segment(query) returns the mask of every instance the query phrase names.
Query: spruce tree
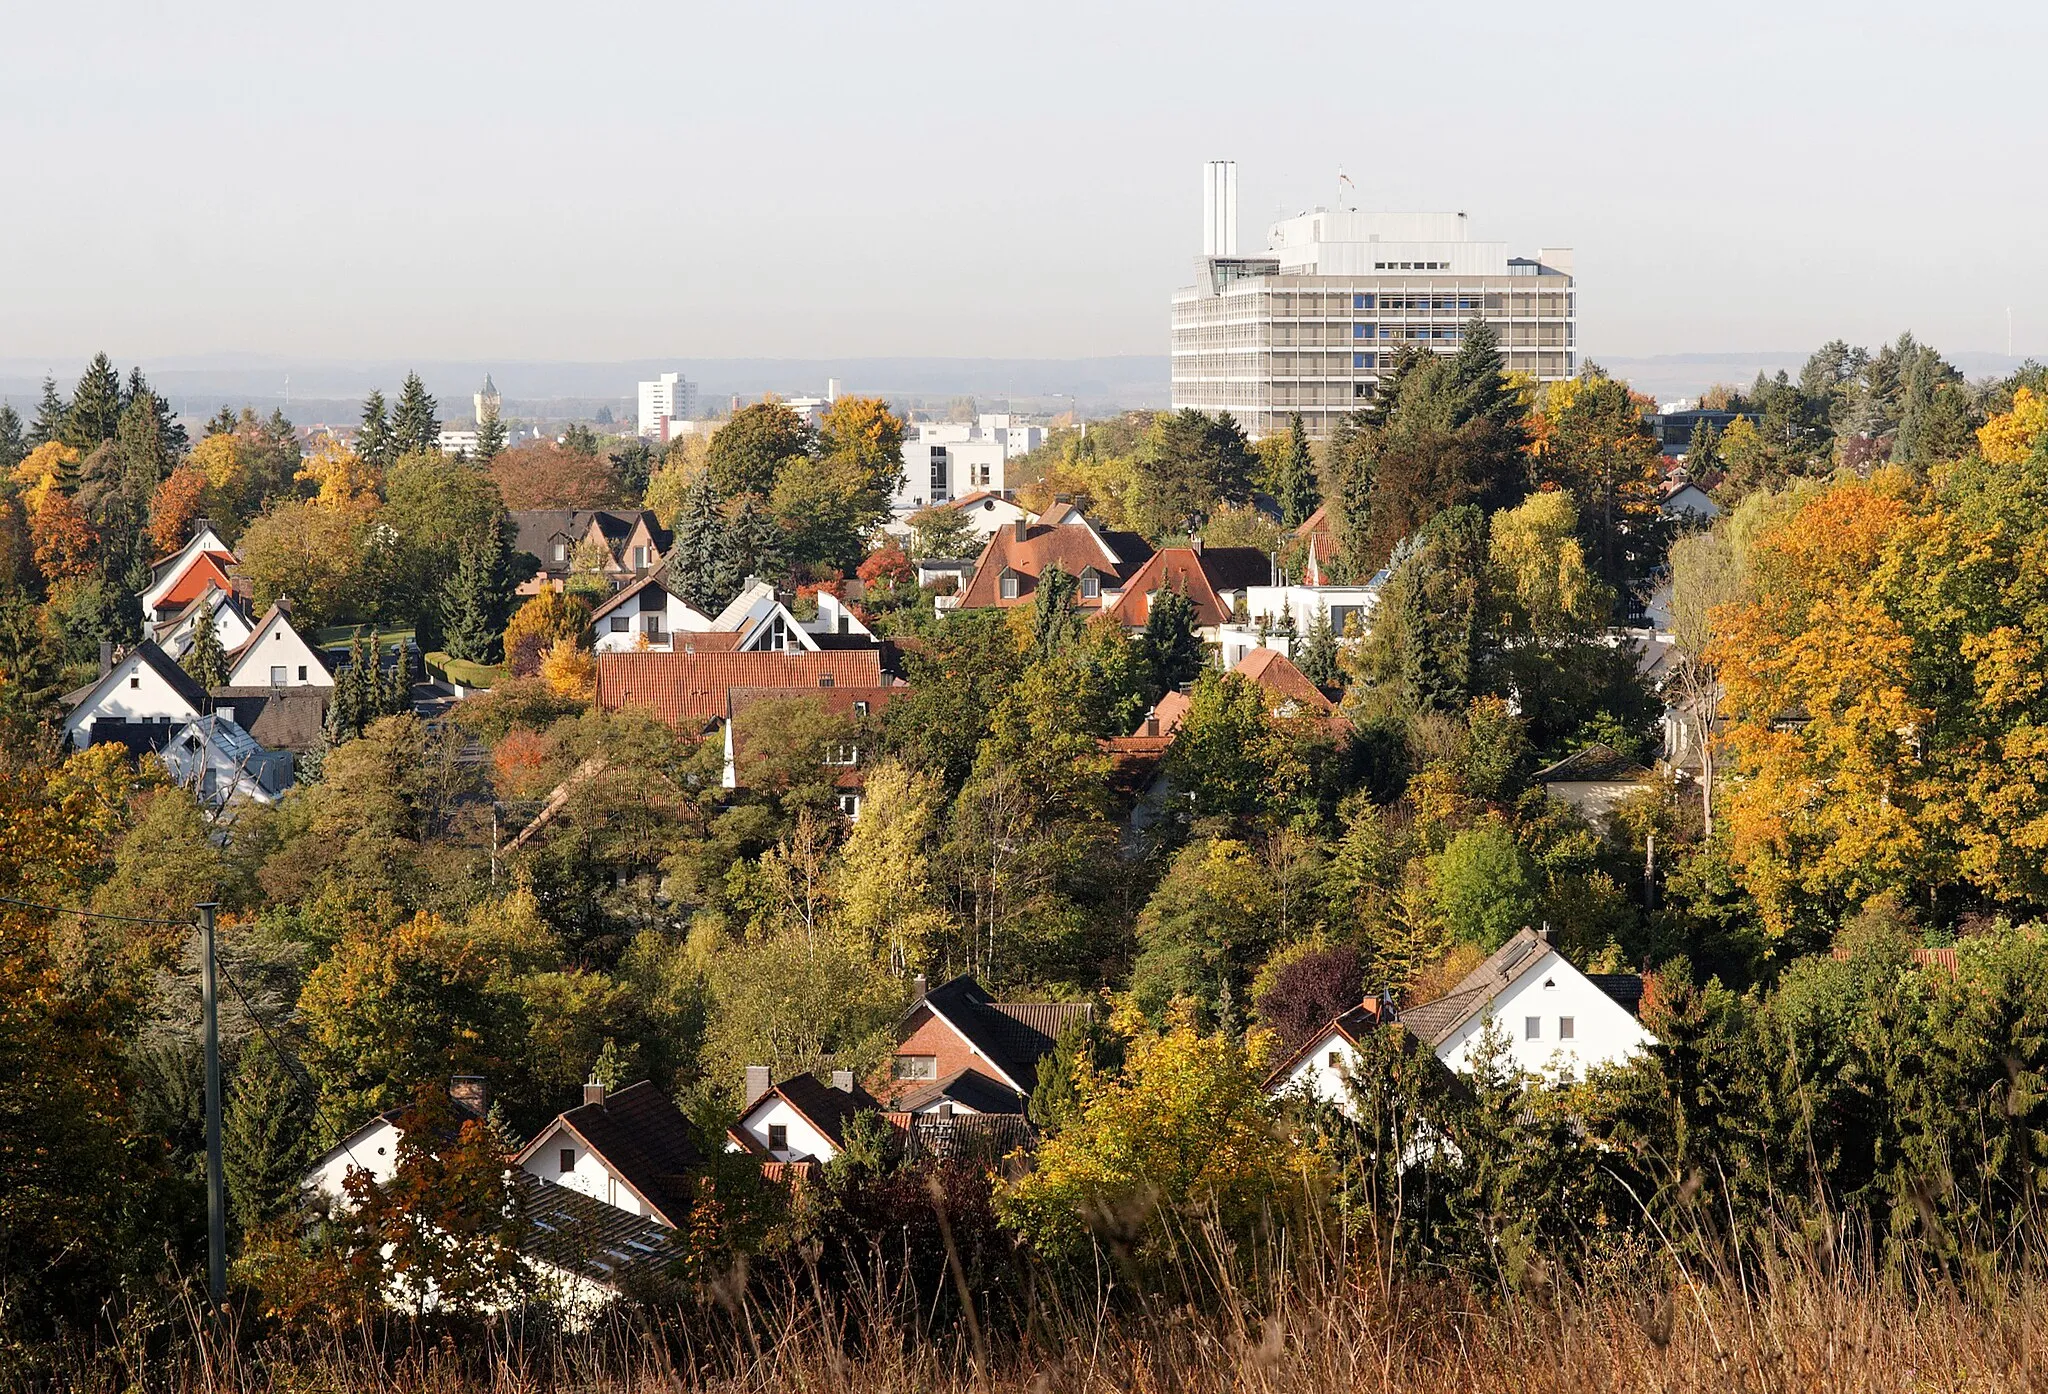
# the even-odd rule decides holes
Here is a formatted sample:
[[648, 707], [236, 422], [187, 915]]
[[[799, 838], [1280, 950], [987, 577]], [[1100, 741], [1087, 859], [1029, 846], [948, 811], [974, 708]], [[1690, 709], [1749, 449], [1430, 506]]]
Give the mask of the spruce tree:
[[392, 426], [393, 443], [396, 454], [428, 453], [438, 451], [441, 425], [437, 415], [438, 405], [416, 373], [408, 373], [393, 413]]
[[74, 393], [61, 436], [65, 443], [85, 453], [115, 437], [122, 406], [121, 379], [105, 353], [96, 354], [81, 377]]
[[683, 602], [708, 615], [715, 615], [734, 594], [724, 590], [731, 567], [729, 532], [709, 470], [701, 471], [688, 487], [676, 523], [666, 566], [669, 590]]
[[1197, 632], [1195, 606], [1182, 587], [1165, 586], [1151, 597], [1149, 612], [1141, 643], [1152, 677], [1150, 699], [1156, 702], [1161, 696], [1198, 677], [1206, 661], [1206, 649]]
[[291, 1212], [311, 1153], [312, 1100], [309, 1089], [265, 1038], [259, 1037], [246, 1044], [237, 1063], [229, 1105], [222, 1123], [222, 1157], [233, 1218], [245, 1233]]
[[0, 401], [0, 473], [8, 472], [25, 457], [29, 449], [20, 415], [9, 405]]
[[226, 684], [228, 675], [226, 656], [214, 623], [212, 606], [203, 604], [194, 624], [192, 644], [183, 662], [183, 668], [201, 687], [209, 691]]
[[388, 421], [385, 400], [381, 391], [373, 389], [364, 404], [356, 445], [356, 454], [366, 463], [380, 470], [388, 468], [393, 458], [391, 425]]
[[238, 427], [238, 419], [232, 408], [224, 403], [219, 410], [207, 421], [205, 429], [206, 436], [233, 434]]
[[1034, 598], [1033, 645], [1034, 655], [1041, 661], [1055, 660], [1081, 635], [1081, 623], [1076, 606], [1078, 583], [1075, 577], [1055, 562], [1045, 567], [1037, 581]]
[[1306, 635], [1296, 650], [1294, 660], [1296, 667], [1318, 687], [1327, 690], [1336, 688], [1342, 682], [1336, 638], [1326, 605], [1319, 605]]
[[496, 405], [487, 404], [477, 432], [477, 445], [474, 459], [481, 464], [487, 464], [506, 448], [507, 434]]
[[1320, 501], [1314, 461], [1301, 414], [1297, 411], [1291, 418], [1286, 447], [1275, 482], [1277, 498], [1282, 510], [1282, 524], [1289, 529], [1298, 528], [1317, 507]]
[[46, 376], [43, 382], [41, 395], [35, 419], [28, 433], [27, 442], [30, 450], [63, 437], [69, 412], [68, 404], [57, 391], [54, 377]]
[[466, 540], [458, 550], [457, 564], [438, 600], [445, 650], [452, 658], [480, 663], [495, 663], [502, 636], [505, 598], [503, 542], [495, 528], [482, 538]]
[[736, 515], [725, 523], [724, 563], [719, 572], [720, 584], [728, 600], [736, 595], [749, 575], [769, 580], [783, 573], [783, 532], [776, 521], [762, 506], [757, 496], [743, 495]]

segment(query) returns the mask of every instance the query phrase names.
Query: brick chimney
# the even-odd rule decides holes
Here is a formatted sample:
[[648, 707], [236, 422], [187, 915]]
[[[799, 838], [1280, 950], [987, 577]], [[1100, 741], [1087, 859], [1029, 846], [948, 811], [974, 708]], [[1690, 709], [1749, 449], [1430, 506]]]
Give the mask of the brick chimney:
[[594, 1075], [582, 1086], [582, 1100], [584, 1104], [603, 1104], [606, 1099], [606, 1086]]
[[457, 1109], [475, 1118], [481, 1119], [486, 1116], [488, 1104], [488, 1088], [486, 1078], [479, 1076], [457, 1076], [452, 1078], [449, 1089], [450, 1099]]
[[928, 996], [928, 981], [925, 975], [921, 973], [914, 976], [912, 983], [912, 995], [913, 1003], [921, 1002]]
[[831, 1086], [836, 1090], [850, 1094], [854, 1088], [854, 1073], [850, 1070], [834, 1070], [831, 1075]]
[[751, 1065], [746, 1067], [745, 1076], [745, 1104], [749, 1107], [769, 1091], [772, 1083], [769, 1067], [764, 1065]]

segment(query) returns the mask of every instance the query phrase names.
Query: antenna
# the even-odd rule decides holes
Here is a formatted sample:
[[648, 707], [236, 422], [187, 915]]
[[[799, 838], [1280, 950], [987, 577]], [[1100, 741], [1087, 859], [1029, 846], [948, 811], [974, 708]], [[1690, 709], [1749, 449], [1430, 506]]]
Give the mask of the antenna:
[[1337, 204], [1344, 211], [1356, 211], [1356, 187], [1340, 165], [1338, 172]]

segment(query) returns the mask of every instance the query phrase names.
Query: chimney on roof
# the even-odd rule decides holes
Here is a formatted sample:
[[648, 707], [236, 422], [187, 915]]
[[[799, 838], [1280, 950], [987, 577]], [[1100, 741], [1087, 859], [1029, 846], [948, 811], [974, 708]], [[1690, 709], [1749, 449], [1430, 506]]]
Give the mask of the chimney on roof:
[[1555, 946], [1555, 932], [1546, 920], [1539, 931], [1538, 936], [1542, 943], [1549, 946]]
[[854, 1088], [854, 1073], [850, 1070], [834, 1070], [831, 1074], [831, 1087], [841, 1092], [850, 1094]]
[[1158, 717], [1155, 711], [1148, 715], [1144, 723], [1143, 734], [1148, 737], [1156, 737], [1160, 734]]
[[1201, 555], [1203, 548], [1203, 542], [1200, 533], [1191, 535], [1190, 542], [1191, 549], [1197, 556]]
[[921, 973], [914, 976], [912, 983], [912, 997], [914, 1003], [923, 1001], [928, 994], [928, 981], [926, 976]]
[[604, 1103], [606, 1098], [606, 1086], [594, 1073], [584, 1084], [582, 1090], [582, 1102], [587, 1105]]
[[488, 1101], [487, 1081], [482, 1076], [454, 1076], [451, 1081], [449, 1091], [451, 1101], [457, 1109], [480, 1120], [486, 1116]]
[[194, 518], [191, 523], [188, 539], [196, 538], [210, 528], [210, 519], [202, 516]]
[[770, 1068], [764, 1065], [749, 1065], [745, 1071], [745, 1105], [750, 1106], [768, 1092], [771, 1087]]
[[1366, 1014], [1374, 1020], [1379, 1020], [1381, 1013], [1381, 1000], [1379, 996], [1370, 993], [1365, 995], [1362, 1000], [1362, 1008]]
[[113, 665], [113, 657], [114, 647], [112, 641], [107, 639], [102, 639], [99, 644], [98, 668], [99, 676], [104, 677], [110, 672]]
[[1027, 541], [1028, 527], [1028, 520], [1020, 517], [1013, 523], [1014, 535], [1014, 540], [1019, 543]]

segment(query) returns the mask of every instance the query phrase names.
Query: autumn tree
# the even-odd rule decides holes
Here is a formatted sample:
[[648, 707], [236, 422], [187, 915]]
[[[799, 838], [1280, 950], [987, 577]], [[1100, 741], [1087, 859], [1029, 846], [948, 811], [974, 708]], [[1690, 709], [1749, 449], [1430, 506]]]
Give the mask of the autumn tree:
[[495, 482], [506, 508], [516, 510], [544, 508], [597, 508], [618, 506], [622, 498], [622, 487], [608, 460], [594, 453], [577, 451], [551, 441], [535, 441], [498, 452], [488, 463], [489, 477]]
[[716, 494], [725, 499], [748, 493], [770, 496], [784, 468], [793, 461], [811, 456], [817, 445], [814, 433], [794, 411], [772, 399], [742, 408], [712, 435], [706, 462]]
[[589, 626], [589, 608], [576, 598], [550, 588], [543, 590], [526, 601], [507, 623], [502, 642], [504, 659], [516, 675], [526, 676], [538, 672], [543, 658], [562, 641], [577, 642]]
[[1623, 384], [1603, 377], [1552, 386], [1552, 402], [1563, 399], [1563, 406], [1550, 409], [1548, 428], [1533, 467], [1538, 484], [1568, 491], [1580, 505], [1580, 531], [1593, 574], [1616, 601], [1646, 597], [1651, 576], [1661, 565], [1669, 530], [1661, 514], [1661, 448], [1644, 421], [1644, 405]]

